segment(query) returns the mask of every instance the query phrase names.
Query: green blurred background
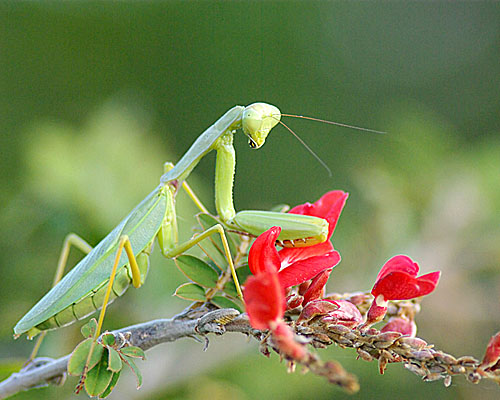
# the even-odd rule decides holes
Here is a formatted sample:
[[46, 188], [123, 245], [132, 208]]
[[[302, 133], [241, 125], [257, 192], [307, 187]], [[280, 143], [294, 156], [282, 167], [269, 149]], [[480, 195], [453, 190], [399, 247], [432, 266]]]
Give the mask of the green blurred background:
[[[242, 134], [235, 141], [238, 158], [234, 197], [237, 209], [265, 209], [279, 203], [297, 204], [318, 199], [326, 190], [343, 189], [351, 194], [332, 240], [344, 259], [331, 276], [329, 291], [369, 290], [382, 263], [394, 254], [407, 253], [419, 262], [423, 273], [438, 269], [444, 272], [437, 292], [425, 299], [418, 319], [419, 335], [451, 354], [482, 357], [488, 338], [500, 328], [500, 23], [499, 2], [452, 3], [366, 2], [199, 2], [19, 3], [6, 1], [0, 4], [0, 311], [4, 321], [0, 326], [0, 351], [3, 362], [0, 377], [30, 353], [31, 342], [11, 339], [12, 326], [49, 289], [63, 237], [74, 231], [94, 245], [158, 183], [164, 160], [177, 161], [194, 139], [232, 105], [264, 101], [277, 105], [283, 112], [314, 116], [387, 131], [387, 135], [374, 135], [301, 120], [286, 120], [333, 170], [333, 178], [281, 127], [276, 128], [261, 151], [250, 151]], [[360, 377], [361, 392], [350, 397], [313, 375], [288, 374], [275, 356], [269, 360], [258, 354], [256, 342], [229, 336], [214, 338], [206, 353], [198, 342], [186, 340], [156, 348], [142, 365], [144, 387], [136, 392], [133, 379], [122, 379], [111, 398], [182, 399], [330, 399], [498, 398], [499, 388], [486, 382], [474, 387], [459, 376], [447, 390], [441, 382], [425, 383], [399, 365], [390, 365], [385, 376], [378, 375], [376, 363], [356, 361], [353, 351], [334, 349], [319, 352], [323, 359], [334, 358]], [[106, 323], [109, 329], [177, 313], [187, 304], [170, 296], [182, 278], [173, 263], [155, 254], [148, 280], [142, 290], [131, 290], [111, 307]], [[79, 323], [49, 335], [41, 353], [57, 357], [69, 352], [79, 339]], [[189, 180], [212, 210], [214, 156], [204, 159]], [[64, 387], [38, 390], [18, 395], [17, 399], [72, 398], [73, 379]], [[195, 210], [181, 194], [178, 204], [183, 237], [190, 237]], [[71, 258], [73, 264], [81, 257], [76, 250]]]

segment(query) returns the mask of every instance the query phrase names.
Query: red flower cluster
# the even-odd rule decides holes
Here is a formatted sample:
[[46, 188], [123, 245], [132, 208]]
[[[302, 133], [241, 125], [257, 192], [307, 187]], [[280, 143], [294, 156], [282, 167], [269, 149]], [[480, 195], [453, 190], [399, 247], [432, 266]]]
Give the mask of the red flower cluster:
[[[294, 358], [305, 355], [300, 353], [296, 346], [302, 347], [293, 340], [293, 335], [282, 319], [286, 308], [285, 293], [288, 288], [302, 284], [301, 294], [295, 297], [294, 307], [307, 303], [321, 296], [330, 272], [340, 261], [340, 255], [333, 247], [329, 240], [323, 243], [309, 247], [291, 248], [285, 248], [278, 252], [275, 246], [275, 242], [281, 231], [281, 227], [273, 227], [259, 236], [255, 241], [250, 250], [248, 260], [250, 269], [254, 276], [249, 277], [245, 283], [244, 294], [245, 306], [252, 326], [257, 329], [268, 329], [272, 331], [274, 340], [283, 352]], [[332, 234], [348, 194], [341, 191], [333, 191], [327, 193], [314, 204], [307, 203], [293, 208], [290, 213], [310, 215], [326, 219], [329, 223], [329, 239]]]
[[[329, 241], [309, 247], [287, 248], [277, 251], [275, 243], [281, 231], [281, 227], [273, 227], [258, 237], [250, 249], [248, 260], [250, 269], [254, 276], [249, 277], [244, 287], [244, 302], [252, 326], [257, 329], [272, 331], [274, 343], [279, 343], [280, 350], [291, 357], [300, 353], [292, 333], [283, 321], [284, 310], [304, 306], [297, 322], [302, 323], [320, 315], [326, 321], [354, 328], [362, 323], [362, 317], [355, 305], [345, 300], [323, 300], [323, 291], [331, 271], [340, 261], [340, 256]], [[418, 277], [419, 265], [405, 255], [398, 255], [387, 261], [378, 275], [371, 293], [375, 298], [367, 314], [367, 320], [361, 328], [365, 329], [384, 318], [389, 300], [403, 300], [423, 296], [432, 292], [438, 283], [440, 272], [434, 272]], [[328, 240], [332, 235], [348, 195], [342, 191], [330, 191], [313, 204], [307, 203], [293, 208], [290, 213], [310, 215], [326, 219], [329, 224]], [[401, 316], [390, 320], [382, 331], [396, 331], [411, 336], [415, 336], [416, 326], [412, 319]], [[291, 287], [299, 285], [297, 291], [290, 292]]]

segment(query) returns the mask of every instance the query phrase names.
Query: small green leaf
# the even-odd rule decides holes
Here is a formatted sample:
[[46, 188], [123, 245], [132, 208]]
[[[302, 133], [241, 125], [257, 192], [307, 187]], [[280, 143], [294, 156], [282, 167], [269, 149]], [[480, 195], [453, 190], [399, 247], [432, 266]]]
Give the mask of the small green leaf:
[[179, 297], [187, 300], [196, 301], [200, 301], [205, 302], [205, 290], [200, 286], [196, 284], [192, 283], [185, 283], [177, 288], [174, 294]]
[[243, 312], [242, 307], [238, 305], [238, 304], [227, 298], [222, 296], [214, 296], [211, 300], [211, 302], [221, 308], [233, 308], [241, 312]]
[[224, 287], [223, 291], [228, 295], [234, 298], [238, 298], [238, 294], [234, 283], [231, 279], [231, 281], [228, 281], [224, 286]]
[[108, 357], [105, 356], [101, 358], [100, 362], [93, 368], [88, 371], [86, 380], [85, 381], [85, 389], [88, 395], [92, 397], [100, 396], [107, 389], [111, 382], [113, 376], [113, 372], [108, 369]]
[[100, 395], [99, 394], [99, 398], [103, 399], [109, 396], [116, 385], [121, 373], [121, 371], [114, 373], [113, 374], [110, 383], [104, 392]]
[[109, 356], [108, 365], [108, 369], [113, 372], [119, 372], [122, 368], [122, 361], [119, 354], [115, 349], [108, 347]]
[[[67, 368], [69, 375], [76, 376], [80, 376], [83, 372], [85, 364], [87, 360], [90, 349], [92, 345], [93, 339], [89, 338], [83, 341], [74, 349], [68, 362], [68, 366]], [[103, 346], [96, 342], [89, 364], [89, 369], [93, 368], [100, 360], [104, 350]]]
[[121, 353], [126, 356], [136, 358], [140, 358], [144, 360], [145, 358], [145, 354], [143, 350], [141, 348], [133, 346], [128, 346], [120, 349]]
[[94, 336], [97, 328], [97, 322], [95, 318], [92, 318], [88, 323], [82, 326], [81, 331], [82, 335], [86, 338], [89, 338]]
[[110, 333], [104, 333], [101, 337], [102, 343], [107, 346], [114, 346], [116, 342], [116, 338], [115, 338], [114, 334]]
[[215, 287], [218, 279], [218, 275], [216, 271], [206, 263], [200, 259], [196, 257], [189, 255], [182, 255], [175, 258], [175, 262], [178, 268], [190, 279], [194, 282], [200, 285], [208, 288]]
[[124, 357], [124, 362], [130, 367], [136, 378], [137, 384], [137, 389], [139, 389], [142, 385], [142, 375], [139, 369], [131, 357], [125, 356]]
[[236, 273], [238, 277], [239, 282], [243, 285], [246, 281], [248, 277], [252, 275], [252, 274], [248, 266], [248, 264], [246, 264], [236, 269]]

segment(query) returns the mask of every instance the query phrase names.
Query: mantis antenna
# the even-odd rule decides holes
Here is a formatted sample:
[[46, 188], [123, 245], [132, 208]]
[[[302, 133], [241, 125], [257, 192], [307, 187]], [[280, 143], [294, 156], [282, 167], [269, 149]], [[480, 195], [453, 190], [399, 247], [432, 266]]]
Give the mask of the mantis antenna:
[[312, 117], [298, 115], [290, 114], [283, 114], [282, 112], [281, 116], [284, 116], [305, 119], [324, 123], [352, 129], [363, 131], [380, 134], [386, 134], [386, 132], [371, 129], [357, 126], [350, 125], [342, 123], [330, 121]]
[[[386, 134], [386, 132], [371, 129], [337, 122], [322, 119], [318, 118], [298, 115], [292, 114], [287, 114], [281, 113], [281, 117], [282, 116], [305, 119], [324, 123], [338, 126], [353, 129], [372, 133], [381, 134]], [[277, 121], [286, 128], [306, 149], [310, 153], [327, 171], [330, 177], [332, 177], [332, 173], [331, 170], [323, 160], [309, 147], [305, 141], [296, 134], [293, 130], [280, 120]]]
[[323, 160], [307, 145], [303, 139], [298, 136], [295, 132], [284, 123], [281, 121], [278, 122], [285, 127], [305, 148], [327, 171], [330, 178], [332, 177], [332, 173], [331, 170]]

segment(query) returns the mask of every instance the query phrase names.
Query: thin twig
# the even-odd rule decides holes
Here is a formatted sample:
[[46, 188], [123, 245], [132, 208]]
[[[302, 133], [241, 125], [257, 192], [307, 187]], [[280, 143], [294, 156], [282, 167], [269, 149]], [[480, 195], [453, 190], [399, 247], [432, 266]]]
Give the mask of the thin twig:
[[[203, 309], [193, 310], [171, 319], [160, 319], [147, 322], [112, 331], [115, 336], [119, 336], [120, 333], [130, 335], [128, 339], [130, 345], [139, 347], [143, 350], [147, 350], [162, 343], [171, 342], [181, 338], [198, 336], [211, 332], [221, 334], [226, 331], [252, 334], [256, 331], [251, 328], [245, 315], [234, 318], [239, 313], [233, 309], [227, 309], [212, 311], [205, 308]], [[44, 359], [40, 366], [29, 366], [17, 373], [12, 374], [9, 378], [0, 383], [0, 400], [24, 390], [46, 385], [51, 381], [61, 377], [65, 374], [70, 354], [57, 359]], [[216, 321], [229, 317], [233, 321], [221, 327]], [[34, 364], [38, 363], [34, 359]]]

